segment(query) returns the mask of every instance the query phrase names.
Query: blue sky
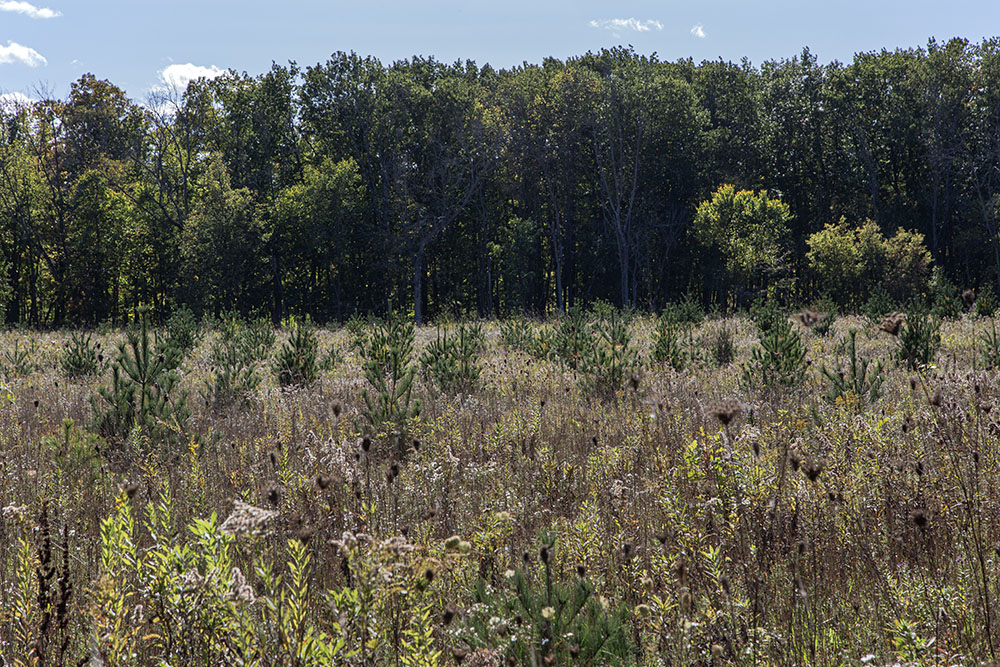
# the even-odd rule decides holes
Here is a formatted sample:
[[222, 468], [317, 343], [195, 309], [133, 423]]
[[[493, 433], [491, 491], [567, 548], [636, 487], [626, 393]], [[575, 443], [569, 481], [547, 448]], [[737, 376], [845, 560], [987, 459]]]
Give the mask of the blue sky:
[[227, 0], [148, 2], [141, 0], [0, 0], [0, 93], [36, 96], [39, 89], [64, 97], [71, 82], [86, 72], [111, 80], [139, 100], [165, 81], [182, 85], [189, 77], [229, 69], [260, 73], [273, 61], [312, 65], [338, 50], [353, 50], [389, 62], [415, 54], [430, 55], [446, 61], [468, 58], [502, 68], [552, 55], [561, 58], [619, 44], [632, 44], [636, 50], [670, 60], [679, 58], [740, 60], [744, 55], [757, 64], [768, 59], [794, 56], [807, 44], [821, 61], [849, 61], [855, 52], [926, 44], [928, 38], [966, 37], [973, 41], [1000, 33], [1000, 0], [707, 0], [691, 2], [635, 0], [619, 2], [588, 0], [452, 0], [429, 2], [391, 0], [238, 2]]

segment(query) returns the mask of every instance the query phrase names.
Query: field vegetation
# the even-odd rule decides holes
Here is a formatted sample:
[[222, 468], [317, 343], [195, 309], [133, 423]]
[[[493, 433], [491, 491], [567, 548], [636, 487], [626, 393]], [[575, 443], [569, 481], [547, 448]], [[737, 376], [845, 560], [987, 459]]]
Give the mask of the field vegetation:
[[970, 664], [996, 660], [1000, 639], [1000, 492], [998, 338], [992, 313], [969, 293], [918, 311], [837, 316], [827, 307], [791, 312], [764, 301], [744, 315], [705, 316], [693, 300], [672, 306], [655, 318], [599, 305], [550, 320], [446, 321], [419, 328], [397, 317], [324, 329], [299, 320], [275, 330], [266, 320], [229, 316], [203, 323], [184, 310], [155, 328], [144, 310], [128, 330], [34, 332], [15, 330], [0, 335], [4, 382], [0, 399], [0, 539], [0, 654], [7, 665], [565, 665]]

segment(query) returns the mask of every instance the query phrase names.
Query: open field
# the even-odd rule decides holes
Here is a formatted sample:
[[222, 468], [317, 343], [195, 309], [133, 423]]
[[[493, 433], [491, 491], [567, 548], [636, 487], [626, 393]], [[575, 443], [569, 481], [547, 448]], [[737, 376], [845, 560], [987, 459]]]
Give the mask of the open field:
[[[839, 317], [825, 335], [795, 323], [806, 359], [786, 387], [752, 365], [760, 334], [749, 318], [715, 319], [677, 327], [677, 366], [651, 361], [661, 326], [650, 317], [631, 320], [627, 339], [601, 339], [602, 322], [588, 322], [579, 358], [560, 345], [553, 323], [486, 323], [466, 360], [481, 370], [435, 375], [419, 357], [439, 336], [434, 327], [416, 329], [409, 406], [400, 387], [390, 426], [371, 417], [381, 395], [365, 373], [374, 358], [391, 377], [392, 355], [379, 356], [370, 325], [316, 330], [318, 378], [304, 386], [280, 387], [274, 361], [290, 331], [256, 341], [266, 351], [237, 369], [260, 379], [249, 391], [223, 391], [218, 375], [225, 346], [217, 326], [197, 337], [177, 370], [177, 385], [151, 397], [175, 408], [153, 414], [148, 427], [122, 430], [94, 418], [111, 410], [97, 388], [109, 385], [121, 331], [93, 335], [100, 373], [69, 378], [63, 360], [71, 334], [15, 331], [0, 335], [6, 379], [0, 399], [0, 656], [14, 664], [173, 665], [472, 664], [802, 665], [969, 664], [995, 660], [1000, 649], [1000, 450], [1000, 386], [983, 349], [994, 320], [968, 315], [942, 323], [934, 365], [909, 369], [895, 357], [900, 339], [860, 316]], [[882, 361], [881, 386], [862, 383], [836, 400], [824, 397], [839, 369], [847, 371], [848, 332], [854, 329], [857, 357]], [[731, 333], [733, 363], [718, 364], [721, 331]], [[176, 408], [185, 391], [189, 417]], [[230, 340], [248, 334], [232, 324]]]

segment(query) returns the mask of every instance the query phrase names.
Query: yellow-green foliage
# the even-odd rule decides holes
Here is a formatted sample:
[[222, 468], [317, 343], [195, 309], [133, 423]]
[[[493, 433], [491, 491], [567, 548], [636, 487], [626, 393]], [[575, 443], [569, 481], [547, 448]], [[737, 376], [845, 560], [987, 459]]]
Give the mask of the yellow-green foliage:
[[881, 285], [895, 301], [903, 301], [924, 291], [927, 285], [931, 258], [922, 234], [900, 229], [891, 237], [885, 237], [875, 222], [868, 220], [852, 229], [843, 217], [837, 224], [828, 224], [807, 239], [808, 250], [806, 256], [813, 279], [822, 290], [842, 304], [860, 305], [870, 292]]

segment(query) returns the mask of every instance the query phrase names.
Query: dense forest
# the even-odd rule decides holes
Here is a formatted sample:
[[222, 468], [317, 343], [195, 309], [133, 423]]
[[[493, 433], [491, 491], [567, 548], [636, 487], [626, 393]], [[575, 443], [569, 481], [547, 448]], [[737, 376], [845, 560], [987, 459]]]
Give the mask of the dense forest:
[[87, 74], [74, 83], [67, 98], [4, 105], [0, 114], [0, 240], [6, 322], [45, 326], [126, 322], [144, 305], [162, 318], [182, 304], [202, 314], [265, 312], [276, 320], [295, 314], [323, 322], [404, 307], [419, 321], [453, 309], [485, 316], [538, 313], [604, 300], [619, 306], [655, 309], [687, 295], [722, 308], [747, 303], [767, 287], [781, 286], [793, 301], [832, 297], [849, 307], [875, 290], [903, 298], [921, 284], [873, 273], [906, 264], [914, 275], [934, 274], [960, 287], [994, 288], [1000, 266], [1000, 38], [977, 43], [956, 39], [919, 48], [856, 54], [852, 63], [821, 64], [808, 49], [789, 59], [762, 63], [664, 61], [621, 48], [503, 70], [418, 57], [386, 65], [374, 58], [339, 52], [315, 66], [277, 65], [259, 76], [233, 72], [136, 102], [112, 83]]

